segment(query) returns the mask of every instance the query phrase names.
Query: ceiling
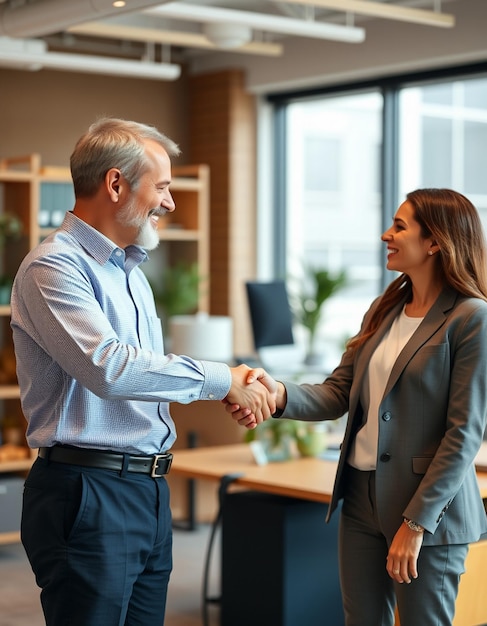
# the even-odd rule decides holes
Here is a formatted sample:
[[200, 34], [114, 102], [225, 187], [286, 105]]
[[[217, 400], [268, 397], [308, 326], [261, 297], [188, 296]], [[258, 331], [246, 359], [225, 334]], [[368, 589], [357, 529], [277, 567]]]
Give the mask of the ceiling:
[[367, 38], [367, 22], [372, 19], [393, 20], [422, 24], [432, 28], [454, 28], [454, 18], [448, 11], [448, 5], [460, 0], [181, 0], [175, 1], [127, 0], [120, 2], [111, 0], [0, 0], [0, 66], [34, 70], [44, 67], [111, 74], [119, 74], [173, 80], [180, 75], [180, 66], [196, 55], [226, 52], [279, 57], [291, 39], [318, 39], [340, 41], [352, 45], [359, 45]]

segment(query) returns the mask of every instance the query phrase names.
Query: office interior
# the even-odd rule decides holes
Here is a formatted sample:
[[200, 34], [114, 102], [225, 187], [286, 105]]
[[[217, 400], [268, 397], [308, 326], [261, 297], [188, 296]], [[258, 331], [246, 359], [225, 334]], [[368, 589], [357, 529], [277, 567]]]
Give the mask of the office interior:
[[[225, 1], [192, 1], [194, 5], [260, 13], [306, 22], [316, 13], [316, 20], [363, 30], [364, 40], [356, 43], [294, 34], [254, 32], [255, 42], [275, 45], [280, 54], [178, 44], [148, 45], [119, 36], [99, 35], [82, 26], [99, 21], [92, 13], [92, 3], [72, 2], [78, 11], [86, 10], [87, 22], [78, 15], [65, 16], [66, 24], [49, 33], [47, 13], [38, 24], [28, 23], [25, 37], [43, 41], [54, 51], [95, 54], [107, 60], [151, 52], [159, 61], [180, 67], [178, 79], [145, 78], [81, 70], [60, 69], [2, 61], [2, 37], [17, 38], [15, 20], [10, 21], [10, 11], [24, 4], [0, 0], [0, 105], [0, 160], [38, 153], [43, 167], [67, 168], [74, 143], [92, 121], [103, 114], [152, 123], [180, 144], [182, 152], [174, 166], [205, 164], [210, 168], [209, 219], [205, 235], [210, 280], [205, 302], [206, 312], [212, 315], [232, 318], [234, 356], [255, 356], [245, 283], [249, 281], [283, 278], [283, 227], [276, 212], [276, 204], [283, 202], [282, 191], [288, 183], [282, 179], [282, 152], [276, 149], [275, 136], [279, 126], [279, 98], [285, 94], [344, 93], [383, 80], [392, 85], [403, 77], [468, 72], [469, 76], [487, 77], [487, 50], [485, 35], [487, 4], [484, 0], [361, 1], [363, 5], [381, 5], [453, 15], [455, 25], [448, 27], [411, 22], [402, 17], [377, 16], [321, 7], [318, 0], [312, 10], [306, 3]], [[198, 402], [188, 406], [172, 406], [179, 436], [173, 452], [195, 444], [201, 447], [242, 443], [244, 435], [218, 402]], [[217, 507], [214, 485], [201, 480], [197, 486], [195, 519], [204, 523], [213, 520]], [[170, 475], [174, 520], [186, 521], [190, 507], [187, 478]], [[152, 3], [139, 0], [133, 12], [127, 9], [122, 24], [140, 26], [139, 9], [186, 3]], [[180, 16], [177, 29], [199, 34], [204, 21], [185, 21]], [[144, 26], [161, 18], [167, 27], [169, 17], [146, 14]], [[34, 0], [31, 5], [41, 10], [45, 0]], [[108, 2], [99, 2], [109, 14]]]

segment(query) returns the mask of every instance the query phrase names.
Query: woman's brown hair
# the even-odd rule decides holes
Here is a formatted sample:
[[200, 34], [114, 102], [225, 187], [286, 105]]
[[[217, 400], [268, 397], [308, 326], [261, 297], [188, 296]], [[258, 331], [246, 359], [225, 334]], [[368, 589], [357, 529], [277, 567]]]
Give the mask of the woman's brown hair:
[[[448, 189], [432, 189], [417, 189], [407, 194], [406, 199], [413, 207], [416, 221], [420, 224], [422, 237], [426, 238], [431, 237], [440, 248], [435, 257], [437, 270], [442, 281], [464, 296], [487, 300], [487, 254], [483, 228], [478, 212], [472, 203], [461, 193]], [[350, 340], [346, 348], [353, 350], [365, 343], [375, 332], [389, 312], [402, 301], [406, 302], [411, 298], [412, 284], [408, 275], [402, 274], [386, 288], [370, 318], [359, 334]]]

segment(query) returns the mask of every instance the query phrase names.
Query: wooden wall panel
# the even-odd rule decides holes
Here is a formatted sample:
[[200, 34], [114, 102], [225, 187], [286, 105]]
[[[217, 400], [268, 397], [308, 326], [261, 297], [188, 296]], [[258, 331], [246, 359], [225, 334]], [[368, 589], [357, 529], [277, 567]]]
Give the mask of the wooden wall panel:
[[210, 265], [211, 271], [210, 312], [215, 315], [230, 315], [234, 322], [234, 349], [236, 354], [250, 354], [253, 349], [244, 282], [256, 276], [256, 184], [255, 179], [256, 141], [255, 98], [245, 90], [245, 75], [239, 69], [189, 77], [189, 137], [190, 161], [194, 163], [208, 163], [210, 167]]
[[[189, 77], [189, 158], [190, 163], [207, 163], [210, 167], [210, 313], [214, 315], [230, 315], [234, 324], [234, 352], [239, 355], [252, 353], [252, 345], [247, 301], [244, 285], [246, 279], [255, 277], [256, 270], [255, 215], [256, 200], [255, 179], [255, 99], [246, 92], [243, 72], [237, 70]], [[195, 433], [198, 447], [242, 442], [246, 431], [232, 420], [220, 402], [195, 402], [187, 406], [172, 404], [171, 410], [177, 426], [178, 436], [174, 449], [187, 447], [189, 433]], [[210, 521], [215, 514], [217, 485], [198, 480], [196, 502], [196, 518], [200, 521]], [[186, 494], [187, 480], [177, 476], [169, 476], [172, 509], [175, 519], [184, 519], [189, 509]]]

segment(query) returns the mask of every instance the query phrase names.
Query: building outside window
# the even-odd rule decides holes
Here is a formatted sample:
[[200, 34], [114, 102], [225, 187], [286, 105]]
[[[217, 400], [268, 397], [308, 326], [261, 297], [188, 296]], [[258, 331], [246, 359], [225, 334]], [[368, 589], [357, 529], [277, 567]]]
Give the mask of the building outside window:
[[487, 150], [487, 78], [474, 78], [407, 87], [401, 90], [399, 99], [400, 115], [399, 168], [399, 198], [403, 198], [406, 191], [420, 187], [450, 187], [466, 195], [475, 205], [481, 214], [484, 226], [487, 230], [487, 179], [485, 161]]
[[[284, 236], [285, 244], [276, 241], [276, 248], [281, 249], [280, 274], [285, 274], [291, 294], [299, 288], [305, 263], [334, 272], [346, 269], [350, 284], [325, 305], [323, 323], [319, 335], [327, 369], [335, 365], [346, 340], [358, 331], [362, 317], [372, 301], [395, 276], [385, 269], [385, 251], [380, 236], [408, 191], [421, 187], [448, 187], [464, 193], [478, 208], [487, 232], [487, 178], [485, 164], [487, 149], [487, 74], [420, 79], [381, 85], [353, 91], [289, 97], [284, 108], [284, 130], [281, 140], [284, 166], [274, 187], [284, 190], [276, 216], [286, 227], [274, 229], [278, 237]], [[304, 341], [304, 331], [298, 328], [298, 341]]]

